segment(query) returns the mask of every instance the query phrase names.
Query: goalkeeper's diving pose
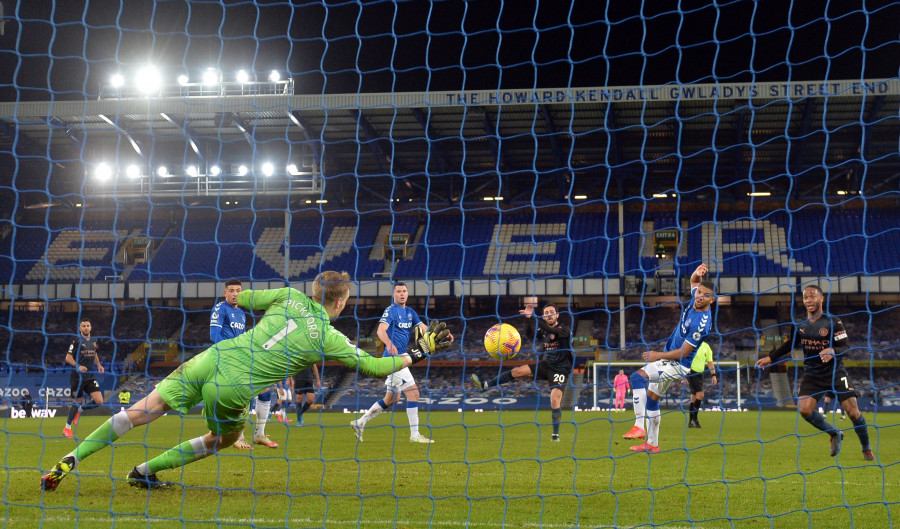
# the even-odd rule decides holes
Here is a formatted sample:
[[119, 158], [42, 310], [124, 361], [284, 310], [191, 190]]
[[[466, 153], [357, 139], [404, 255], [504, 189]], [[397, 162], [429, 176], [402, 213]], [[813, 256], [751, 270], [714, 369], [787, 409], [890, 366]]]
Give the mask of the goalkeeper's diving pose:
[[207, 457], [235, 442], [246, 420], [250, 401], [258, 392], [323, 360], [336, 360], [348, 367], [374, 377], [382, 377], [426, 358], [432, 353], [450, 346], [449, 333], [443, 323], [433, 322], [426, 332], [416, 332], [407, 354], [380, 358], [372, 357], [354, 345], [330, 323], [344, 308], [349, 297], [350, 279], [348, 273], [322, 272], [314, 281], [312, 299], [292, 288], [241, 292], [237, 299], [241, 308], [266, 311], [257, 325], [240, 336], [220, 342], [183, 364], [162, 381], [150, 394], [127, 410], [117, 413], [93, 432], [70, 453], [61, 459], [41, 480], [41, 489], [50, 491], [85, 458], [110, 445], [134, 427], [150, 423], [171, 409], [184, 413], [202, 401], [209, 433], [187, 441], [132, 469], [125, 480], [133, 486], [145, 488], [164, 487], [172, 484], [159, 481], [156, 472], [182, 466]]

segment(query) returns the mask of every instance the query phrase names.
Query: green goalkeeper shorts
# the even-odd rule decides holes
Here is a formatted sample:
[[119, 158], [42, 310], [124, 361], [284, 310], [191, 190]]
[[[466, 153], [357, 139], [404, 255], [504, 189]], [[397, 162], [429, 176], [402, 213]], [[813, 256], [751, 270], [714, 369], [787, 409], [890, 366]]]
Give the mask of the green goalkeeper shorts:
[[156, 389], [164, 401], [173, 409], [185, 415], [192, 408], [203, 400], [203, 413], [210, 431], [218, 435], [226, 434], [242, 428], [248, 417], [249, 405], [253, 396], [251, 388], [245, 384], [235, 383], [231, 377], [217, 369], [217, 356], [215, 350], [210, 349], [201, 353], [182, 365], [160, 382]]

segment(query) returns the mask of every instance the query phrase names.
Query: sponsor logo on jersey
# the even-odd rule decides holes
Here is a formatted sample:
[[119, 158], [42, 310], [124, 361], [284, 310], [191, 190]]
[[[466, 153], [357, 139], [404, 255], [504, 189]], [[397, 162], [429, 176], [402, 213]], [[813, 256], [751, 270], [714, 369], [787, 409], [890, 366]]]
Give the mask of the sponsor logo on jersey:
[[840, 332], [836, 333], [834, 337], [835, 341], [843, 340], [847, 338], [847, 334], [846, 331], [838, 331]]

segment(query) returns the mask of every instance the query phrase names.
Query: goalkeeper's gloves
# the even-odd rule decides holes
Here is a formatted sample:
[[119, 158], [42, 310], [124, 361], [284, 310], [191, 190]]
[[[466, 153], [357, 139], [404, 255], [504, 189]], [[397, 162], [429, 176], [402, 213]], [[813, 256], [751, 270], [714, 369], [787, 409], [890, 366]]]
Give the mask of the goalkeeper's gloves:
[[450, 347], [450, 332], [446, 327], [445, 323], [434, 320], [430, 323], [428, 330], [422, 333], [419, 326], [415, 327], [411, 342], [408, 348], [408, 353], [410, 356], [413, 364], [423, 360], [438, 351]]

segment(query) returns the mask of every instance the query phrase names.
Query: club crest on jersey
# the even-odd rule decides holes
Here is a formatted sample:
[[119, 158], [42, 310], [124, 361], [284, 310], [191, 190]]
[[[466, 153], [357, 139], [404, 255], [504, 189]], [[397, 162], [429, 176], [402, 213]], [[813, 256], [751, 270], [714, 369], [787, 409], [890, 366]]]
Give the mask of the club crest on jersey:
[[825, 327], [819, 329], [819, 335], [823, 337], [827, 336], [829, 332]]
[[696, 341], [700, 340], [701, 336], [701, 333], [699, 332], [694, 332], [692, 336], [695, 341]]

